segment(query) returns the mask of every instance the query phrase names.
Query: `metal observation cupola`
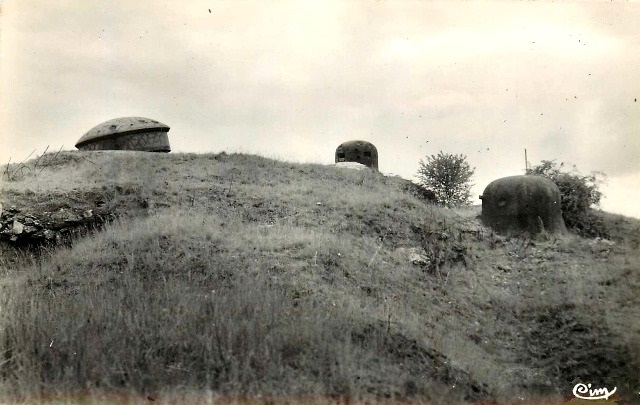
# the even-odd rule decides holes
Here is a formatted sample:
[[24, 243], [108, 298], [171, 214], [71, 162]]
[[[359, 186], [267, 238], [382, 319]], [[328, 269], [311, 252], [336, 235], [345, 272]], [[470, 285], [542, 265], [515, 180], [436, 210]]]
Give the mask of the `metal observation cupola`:
[[354, 140], [352, 141], [345, 142], [338, 146], [335, 153], [335, 163], [346, 162], [356, 162], [378, 171], [378, 153], [376, 147], [370, 142], [358, 140]]

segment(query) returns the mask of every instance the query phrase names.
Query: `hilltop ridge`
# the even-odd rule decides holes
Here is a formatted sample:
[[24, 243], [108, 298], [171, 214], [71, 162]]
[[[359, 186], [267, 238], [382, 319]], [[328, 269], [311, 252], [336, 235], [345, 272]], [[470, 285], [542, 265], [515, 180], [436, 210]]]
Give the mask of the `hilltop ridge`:
[[640, 286], [639, 261], [640, 221], [600, 212], [611, 228], [612, 240], [549, 235], [504, 238], [478, 222], [479, 207], [444, 209], [412, 195], [406, 180], [372, 171], [282, 162], [257, 156], [237, 154], [161, 154], [101, 151], [97, 152], [65, 152], [27, 163], [24, 170], [7, 169], [1, 188], [2, 220], [14, 222], [17, 214], [43, 225], [76, 217], [58, 239], [42, 237], [39, 243], [16, 246], [3, 241], [0, 351], [5, 352], [0, 398], [23, 398], [49, 393], [61, 396], [114, 393], [169, 400], [173, 395], [223, 397], [276, 397], [279, 401], [310, 397], [331, 401], [411, 401], [416, 403], [505, 402], [569, 397], [577, 381], [618, 388], [618, 395], [631, 398], [639, 389], [640, 343]]

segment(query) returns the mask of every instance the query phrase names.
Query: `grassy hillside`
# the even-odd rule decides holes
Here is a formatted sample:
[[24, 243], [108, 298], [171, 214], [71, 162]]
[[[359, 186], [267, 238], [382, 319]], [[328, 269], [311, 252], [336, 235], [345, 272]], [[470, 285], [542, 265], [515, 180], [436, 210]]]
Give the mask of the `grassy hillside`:
[[0, 260], [0, 362], [0, 399], [5, 402], [111, 403], [115, 402], [198, 403], [385, 403], [403, 401], [418, 403], [513, 402], [568, 399], [577, 381], [617, 389], [617, 396], [637, 400], [640, 387], [640, 220], [600, 213], [611, 228], [612, 241], [584, 239], [573, 235], [504, 238], [479, 225], [479, 208], [448, 210], [427, 204], [406, 191], [406, 181], [372, 172], [282, 162], [249, 155], [152, 154], [139, 152], [65, 152], [5, 170], [0, 202], [5, 208], [13, 206], [38, 218], [70, 207], [110, 213], [104, 225], [67, 243], [20, 249], [6, 245]]

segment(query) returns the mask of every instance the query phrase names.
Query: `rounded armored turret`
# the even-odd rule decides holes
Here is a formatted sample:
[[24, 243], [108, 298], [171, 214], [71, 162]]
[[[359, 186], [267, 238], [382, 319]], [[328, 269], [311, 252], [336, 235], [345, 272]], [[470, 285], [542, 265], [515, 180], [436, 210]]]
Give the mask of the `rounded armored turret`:
[[370, 142], [358, 140], [345, 142], [338, 146], [335, 153], [335, 163], [344, 162], [356, 162], [378, 171], [378, 153], [376, 147]]
[[84, 134], [78, 141], [75, 146], [81, 150], [131, 150], [157, 152], [170, 152], [170, 148], [168, 134], [170, 127], [158, 121], [142, 117], [123, 117], [106, 121], [94, 127]]
[[502, 178], [492, 181], [485, 189], [481, 197], [482, 203], [482, 221], [487, 225], [502, 233], [511, 233], [528, 232], [534, 234], [544, 230], [550, 232], [562, 232], [566, 231], [561, 209], [561, 194], [556, 184], [551, 180], [545, 177], [528, 175], [517, 175]]

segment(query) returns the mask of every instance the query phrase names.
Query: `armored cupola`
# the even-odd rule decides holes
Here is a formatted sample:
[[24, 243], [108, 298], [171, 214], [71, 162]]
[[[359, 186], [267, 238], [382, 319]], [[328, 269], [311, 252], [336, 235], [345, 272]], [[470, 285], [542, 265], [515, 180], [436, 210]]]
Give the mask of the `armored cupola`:
[[170, 148], [168, 134], [170, 127], [158, 121], [142, 117], [123, 117], [106, 121], [94, 127], [84, 134], [78, 141], [75, 146], [81, 150], [131, 150], [157, 152], [170, 152]]
[[335, 153], [335, 163], [344, 162], [356, 162], [378, 171], [378, 153], [376, 147], [370, 142], [358, 140], [345, 142], [338, 146]]
[[553, 232], [566, 232], [561, 207], [561, 195], [559, 189], [553, 181], [544, 177], [528, 175], [517, 175], [493, 180], [485, 189], [481, 197], [482, 203], [482, 212], [481, 217], [484, 224], [493, 228], [499, 232], [509, 234], [527, 232], [534, 234], [542, 231]]

